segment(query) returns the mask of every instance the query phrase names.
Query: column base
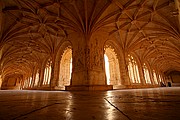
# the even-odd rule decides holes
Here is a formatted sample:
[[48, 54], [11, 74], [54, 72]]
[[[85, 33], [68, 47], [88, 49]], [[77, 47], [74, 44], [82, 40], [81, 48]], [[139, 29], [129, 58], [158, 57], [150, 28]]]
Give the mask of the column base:
[[111, 85], [71, 85], [69, 86], [65, 86], [65, 90], [70, 91], [95, 91], [98, 90], [96, 91], [100, 90], [98, 91], [109, 90], [113, 90], [113, 86]]

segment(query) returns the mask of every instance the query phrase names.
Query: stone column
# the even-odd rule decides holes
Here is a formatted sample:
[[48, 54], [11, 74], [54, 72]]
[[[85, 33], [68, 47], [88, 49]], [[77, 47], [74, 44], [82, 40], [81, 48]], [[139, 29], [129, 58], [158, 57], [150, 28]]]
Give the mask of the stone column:
[[86, 49], [86, 43], [82, 43], [86, 40], [83, 40], [77, 39], [77, 43], [74, 43], [73, 47], [72, 56], [72, 80], [70, 84], [73, 85], [88, 85], [87, 72], [88, 72], [87, 69], [87, 65], [86, 61], [87, 62], [85, 57], [87, 56], [85, 55], [87, 50]]
[[56, 77], [55, 79], [56, 75], [55, 77], [56, 68], [55, 55], [54, 54], [50, 54], [52, 55], [51, 58], [52, 58], [51, 71], [50, 84], [50, 89], [53, 90], [54, 90], [57, 85], [56, 82]]
[[119, 62], [117, 58], [115, 61], [115, 74], [116, 78], [115, 76], [117, 84], [117, 85], [121, 85], [121, 80], [120, 73]]
[[40, 87], [41, 85], [41, 84], [42, 78], [41, 80], [42, 76], [42, 68], [39, 68], [39, 79], [37, 87]]
[[35, 87], [35, 83], [37, 70], [37, 65], [34, 65], [32, 72], [32, 80], [31, 87], [34, 88]]
[[121, 80], [122, 78], [121, 83], [121, 84], [127, 87], [130, 86], [130, 81], [128, 71], [128, 62], [127, 64], [128, 60], [126, 60], [126, 59], [125, 55], [126, 57], [125, 53], [123, 53], [120, 59], [120, 69], [121, 75], [120, 73], [121, 77]]
[[42, 87], [44, 78], [44, 74], [45, 66], [44, 68], [45, 64], [43, 60], [42, 63], [40, 66], [40, 70], [39, 75], [40, 73], [39, 77], [40, 76], [39, 80], [38, 87]]
[[105, 74], [104, 55], [104, 45], [101, 39], [99, 38], [92, 38], [94, 37], [89, 38], [85, 37], [81, 37], [81, 39], [75, 43], [73, 43], [72, 61], [72, 75], [71, 84], [70, 86], [66, 86], [66, 90], [105, 90], [112, 89], [112, 87], [111, 85], [107, 85], [106, 80]]
[[56, 86], [60, 85], [59, 84], [58, 81], [59, 83], [59, 71], [60, 61], [55, 61], [54, 75], [55, 82], [54, 80], [55, 87]]
[[150, 66], [151, 69], [149, 69], [149, 73], [150, 79], [152, 85], [155, 85], [154, 77], [153, 76], [153, 72], [152, 68]]
[[87, 65], [88, 79], [89, 84], [94, 85], [106, 85], [105, 68], [104, 63], [105, 65], [104, 60], [104, 47], [102, 43], [101, 45], [101, 41], [97, 39], [93, 39], [86, 50], [85, 57], [87, 62], [86, 65]]
[[51, 80], [50, 78], [51, 83], [50, 81], [51, 86], [51, 90], [56, 89], [58, 89], [58, 85], [59, 73], [59, 61], [54, 61], [56, 60], [52, 61], [52, 66], [51, 64], [52, 69], [51, 74]]

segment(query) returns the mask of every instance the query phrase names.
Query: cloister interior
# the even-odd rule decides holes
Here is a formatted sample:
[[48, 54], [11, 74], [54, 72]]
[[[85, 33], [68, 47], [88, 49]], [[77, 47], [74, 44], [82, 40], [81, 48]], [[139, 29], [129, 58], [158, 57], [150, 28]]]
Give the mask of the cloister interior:
[[121, 1], [117, 0], [66, 0], [32, 0], [28, 1], [24, 0], [1, 0], [0, 5], [0, 41], [0, 83], [1, 89], [28, 90], [107, 90], [133, 88], [148, 88], [166, 86], [180, 86], [180, 29], [179, 0], [125, 0]]
[[[76, 117], [82, 113], [78, 112], [73, 118], [72, 111], [76, 111], [76, 107], [84, 101], [80, 97], [86, 96], [85, 102], [83, 108], [88, 104], [88, 100], [94, 100], [96, 104], [91, 101], [90, 104], [96, 106], [101, 104], [104, 110], [96, 113], [106, 112], [106, 115], [103, 113], [104, 117], [90, 115], [87, 119], [119, 119], [119, 117], [123, 119], [140, 119], [141, 117], [145, 119], [155, 119], [155, 117], [145, 116], [149, 111], [144, 109], [149, 105], [153, 108], [153, 103], [140, 105], [139, 102], [149, 102], [150, 97], [156, 104], [155, 111], [159, 112], [160, 102], [166, 109], [171, 109], [175, 116], [170, 115], [166, 118], [179, 118], [178, 111], [179, 113], [179, 99], [180, 95], [179, 91], [180, 81], [180, 0], [0, 0], [0, 96], [0, 107], [6, 106], [2, 110], [2, 114], [8, 112], [7, 108], [17, 104], [19, 109], [24, 106], [14, 102], [8, 106], [8, 102], [2, 103], [9, 97], [10, 101], [20, 101], [24, 99], [34, 107], [37, 111], [51, 105], [51, 101], [43, 102], [46, 107], [40, 106], [28, 99], [40, 101], [48, 99], [57, 100], [61, 100], [66, 99], [64, 105], [68, 106], [61, 106], [61, 102], [53, 102], [52, 105], [64, 107], [66, 113], [56, 113], [66, 115], [59, 117], [62, 119], [86, 119], [82, 116]], [[14, 108], [15, 114], [9, 114], [11, 119], [23, 119], [33, 111], [29, 112], [29, 108], [23, 108], [26, 112], [19, 111], [17, 116], [16, 111]], [[124, 109], [130, 104], [123, 103], [128, 101], [135, 105], [138, 101], [138, 105], [134, 108], [135, 112]], [[133, 115], [141, 108], [146, 112], [138, 117]], [[169, 113], [166, 111], [161, 111], [160, 116], [156, 119], [166, 119], [163, 115]], [[86, 111], [91, 111], [88, 115], [95, 112], [89, 106]], [[168, 99], [171, 104], [170, 108], [166, 106]], [[120, 105], [124, 105], [123, 110], [121, 111]], [[123, 115], [118, 116], [117, 111]], [[27, 119], [32, 119], [35, 117], [27, 117]], [[154, 113], [152, 116], [159, 116]], [[46, 115], [46, 111], [41, 114]], [[2, 116], [1, 119], [8, 118]], [[70, 118], [67, 115], [71, 113]], [[96, 97], [100, 102], [95, 100]], [[83, 109], [79, 106], [80, 111]], [[54, 110], [57, 112], [58, 107]], [[69, 113], [67, 109], [71, 109]]]

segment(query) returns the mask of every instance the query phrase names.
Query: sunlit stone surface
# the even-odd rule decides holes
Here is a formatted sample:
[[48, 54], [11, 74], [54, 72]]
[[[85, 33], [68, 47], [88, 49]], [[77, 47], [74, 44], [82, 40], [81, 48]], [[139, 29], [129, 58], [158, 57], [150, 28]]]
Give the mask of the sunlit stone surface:
[[180, 119], [180, 87], [168, 87], [164, 88], [142, 89], [121, 90], [107, 91], [91, 91], [84, 92], [76, 91], [72, 92], [62, 91], [0, 91], [0, 120], [19, 120], [23, 119], [30, 120], [88, 120], [176, 120]]

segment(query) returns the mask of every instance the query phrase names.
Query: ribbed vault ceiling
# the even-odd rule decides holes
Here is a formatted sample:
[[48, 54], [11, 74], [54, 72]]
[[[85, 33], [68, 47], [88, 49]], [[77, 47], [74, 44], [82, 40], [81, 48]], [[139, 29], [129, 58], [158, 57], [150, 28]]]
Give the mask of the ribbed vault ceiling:
[[174, 71], [180, 71], [180, 31], [178, 10], [175, 6], [174, 0], [1, 0], [1, 17], [0, 40], [0, 50], [1, 54], [0, 65], [1, 72], [5, 75], [15, 74], [13, 73], [27, 75], [32, 71], [34, 66], [38, 66], [45, 58], [56, 52], [62, 40], [72, 33], [76, 32], [85, 34], [86, 35], [90, 35], [97, 31], [105, 31], [109, 33], [109, 38], [115, 39], [122, 50], [129, 54], [135, 54], [143, 62], [147, 61], [155, 68], [157, 68], [164, 72], [168, 73]]

